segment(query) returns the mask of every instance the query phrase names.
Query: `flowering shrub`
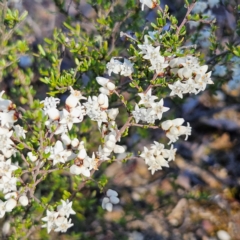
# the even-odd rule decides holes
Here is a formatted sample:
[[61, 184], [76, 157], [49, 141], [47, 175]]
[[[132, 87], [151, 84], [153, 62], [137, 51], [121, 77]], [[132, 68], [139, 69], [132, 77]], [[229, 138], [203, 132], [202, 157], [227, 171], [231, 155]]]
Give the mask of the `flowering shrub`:
[[[112, 37], [112, 46], [108, 46], [108, 41], [99, 35], [99, 46], [92, 41], [86, 42], [88, 35], [83, 31], [82, 42], [77, 42], [80, 31], [79, 25], [73, 26], [66, 22], [67, 33], [55, 29], [53, 39], [46, 39], [46, 45], [38, 45], [38, 51], [35, 55], [41, 82], [49, 87], [49, 96], [42, 100], [37, 100], [36, 90], [31, 87], [32, 72], [15, 68], [20, 55], [29, 50], [25, 41], [16, 42], [21, 53], [15, 51], [11, 58], [0, 52], [0, 71], [2, 77], [12, 64], [13, 74], [15, 78], [15, 88], [11, 89], [17, 101], [16, 103], [2, 91], [0, 97], [0, 189], [4, 200], [0, 200], [0, 217], [4, 218], [7, 214], [17, 216], [22, 214], [23, 209], [31, 209], [32, 214], [27, 219], [39, 215], [34, 221], [48, 232], [65, 232], [73, 226], [71, 216], [79, 213], [74, 207], [74, 200], [79, 191], [86, 185], [95, 183], [101, 192], [105, 192], [102, 202], [102, 209], [113, 212], [113, 206], [121, 202], [117, 192], [107, 188], [107, 179], [96, 181], [94, 176], [101, 167], [114, 161], [123, 162], [141, 158], [153, 174], [164, 167], [169, 167], [169, 162], [174, 161], [177, 149], [174, 144], [183, 135], [186, 141], [191, 134], [191, 125], [182, 118], [174, 118], [174, 110], [167, 104], [169, 97], [182, 99], [187, 94], [197, 94], [206, 89], [209, 84], [213, 84], [211, 68], [204, 64], [203, 58], [196, 49], [195, 43], [186, 46], [186, 23], [212, 24], [212, 19], [199, 17], [199, 13], [218, 5], [218, 1], [190, 3], [185, 2], [186, 14], [179, 24], [177, 18], [170, 14], [167, 6], [163, 9], [157, 0], [140, 0], [141, 6], [128, 0], [128, 7], [135, 9], [134, 16], [138, 14], [139, 8], [156, 9], [157, 15], [156, 22], [145, 28], [141, 34], [139, 30], [133, 34], [121, 31], [119, 26], [111, 35], [109, 30], [113, 20], [99, 19], [99, 32], [107, 29], [105, 38]], [[144, 146], [138, 154], [133, 152], [124, 145], [124, 140], [130, 133], [130, 127], [148, 129], [161, 129], [165, 136], [160, 141], [155, 141], [149, 146]], [[10, 38], [6, 38], [10, 31], [17, 29], [19, 23], [26, 17], [25, 13], [19, 17], [18, 12], [7, 8], [6, 1], [1, 2], [4, 18], [5, 34], [1, 40], [2, 44], [7, 41], [6, 48], [12, 44]], [[41, 186], [54, 184], [54, 178], [61, 178], [62, 174], [68, 175], [73, 182], [75, 190], [69, 191], [65, 181], [62, 190], [53, 197], [56, 188], [51, 188], [40, 193]], [[73, 67], [69, 70], [63, 70], [63, 61], [60, 57], [57, 43], [71, 52], [74, 60]], [[127, 51], [115, 51], [116, 38], [115, 34], [122, 38], [122, 45], [127, 46]], [[223, 76], [227, 73], [224, 65], [215, 65], [214, 76]], [[232, 80], [227, 84], [232, 87], [235, 83], [238, 71], [234, 60]], [[233, 45], [229, 48], [239, 56], [239, 49]], [[213, 53], [217, 47], [213, 38], [211, 49]], [[35, 230], [28, 221], [27, 227], [30, 233]], [[12, 226], [19, 230], [20, 223]], [[23, 236], [18, 232], [15, 239]], [[169, 24], [169, 29], [164, 29]]]

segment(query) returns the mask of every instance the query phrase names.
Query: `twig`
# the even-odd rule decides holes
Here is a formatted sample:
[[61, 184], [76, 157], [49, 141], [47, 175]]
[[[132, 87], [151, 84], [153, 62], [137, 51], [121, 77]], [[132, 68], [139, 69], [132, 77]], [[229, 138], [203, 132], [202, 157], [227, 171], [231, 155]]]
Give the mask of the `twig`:
[[118, 142], [121, 136], [127, 128], [128, 128], [131, 121], [133, 117], [134, 116], [130, 116], [127, 121], [118, 132], [118, 133], [116, 137], [116, 138]]
[[139, 127], [146, 128], [158, 129], [160, 127], [158, 126], [154, 126], [139, 124], [133, 123], [129, 123], [128, 126], [130, 127], [131, 126], [135, 126]]
[[185, 16], [182, 22], [179, 26], [176, 31], [176, 35], [179, 35], [179, 33], [182, 28], [188, 20], [187, 18], [190, 13], [193, 9], [195, 5], [195, 2], [193, 2], [193, 3], [189, 5]]

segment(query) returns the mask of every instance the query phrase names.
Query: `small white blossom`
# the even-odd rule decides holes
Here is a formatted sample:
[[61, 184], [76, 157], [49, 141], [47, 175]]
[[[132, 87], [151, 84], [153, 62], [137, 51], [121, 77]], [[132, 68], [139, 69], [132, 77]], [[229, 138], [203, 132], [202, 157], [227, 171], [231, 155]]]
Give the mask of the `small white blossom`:
[[17, 189], [16, 185], [17, 181], [17, 178], [13, 177], [2, 176], [2, 178], [0, 180], [0, 189], [4, 194], [12, 191], [16, 191]]
[[69, 228], [73, 226], [73, 223], [71, 223], [71, 219], [68, 220], [68, 219], [64, 217], [61, 217], [57, 218], [55, 222], [56, 226], [57, 227], [53, 230], [56, 232], [66, 232]]
[[119, 61], [113, 58], [111, 58], [110, 62], [107, 63], [108, 74], [110, 77], [112, 72], [116, 74], [119, 74], [121, 71], [121, 67], [122, 63]]
[[0, 111], [4, 112], [8, 112], [9, 110], [13, 109], [13, 105], [12, 101], [7, 99], [3, 99], [2, 97], [4, 93], [4, 92], [3, 90], [0, 94]]
[[57, 210], [60, 216], [66, 216], [67, 218], [71, 215], [69, 214], [76, 214], [76, 213], [72, 208], [72, 202], [69, 202], [69, 200], [63, 201], [65, 200], [61, 200], [62, 204], [63, 205], [59, 205], [57, 208]]
[[27, 132], [27, 131], [23, 129], [24, 128], [19, 125], [14, 125], [14, 127], [13, 125], [14, 131], [16, 135], [16, 136], [20, 138], [21, 136], [24, 140], [26, 137], [25, 133]]
[[149, 89], [147, 93], [138, 93], [138, 94], [141, 98], [141, 99], [138, 104], [141, 105], [141, 104], [146, 106], [147, 107], [151, 107], [151, 105], [157, 98], [156, 96], [152, 96], [152, 89]]
[[19, 200], [18, 198], [19, 203], [23, 206], [27, 206], [29, 202], [29, 201], [26, 195], [21, 195], [23, 196], [20, 196]]
[[131, 75], [133, 72], [134, 71], [133, 66], [134, 64], [132, 63], [128, 60], [124, 58], [124, 62], [121, 66], [121, 70], [120, 74], [124, 76], [131, 76]]

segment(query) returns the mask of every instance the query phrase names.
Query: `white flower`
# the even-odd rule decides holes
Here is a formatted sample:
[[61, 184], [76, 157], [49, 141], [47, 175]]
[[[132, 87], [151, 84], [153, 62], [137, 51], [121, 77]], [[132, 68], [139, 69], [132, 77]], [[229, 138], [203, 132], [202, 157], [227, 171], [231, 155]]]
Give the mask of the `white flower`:
[[111, 212], [113, 207], [113, 204], [118, 204], [120, 200], [119, 199], [117, 196], [118, 196], [118, 193], [116, 191], [109, 189], [106, 194], [107, 196], [108, 197], [104, 197], [102, 203], [102, 208], [107, 210], [107, 211]]
[[52, 211], [47, 210], [47, 216], [43, 218], [42, 217], [42, 221], [46, 222], [47, 223], [41, 226], [43, 227], [47, 227], [47, 230], [49, 234], [51, 230], [55, 228], [56, 225], [55, 222], [59, 214], [58, 212]]
[[8, 112], [0, 112], [0, 114], [1, 126], [4, 127], [10, 128], [12, 127], [14, 122], [16, 122], [18, 118], [17, 117], [15, 110], [12, 110]]
[[90, 177], [90, 170], [92, 169], [91, 160], [93, 160], [89, 157], [88, 157], [85, 149], [81, 149], [79, 153], [77, 158], [76, 158], [74, 162], [75, 164], [70, 167], [70, 173], [76, 175], [82, 174], [83, 175], [87, 177]]
[[70, 111], [70, 113], [65, 109], [63, 109], [60, 122], [61, 124], [65, 124], [67, 125], [69, 130], [71, 130], [74, 123], [78, 123], [81, 122], [81, 118], [80, 120], [79, 118], [74, 116], [74, 113], [73, 115]]
[[69, 202], [68, 198], [66, 201], [62, 200], [61, 199], [62, 205], [59, 205], [57, 208], [57, 212], [58, 210], [59, 215], [64, 217], [65, 215], [67, 218], [71, 215], [69, 214], [76, 214], [76, 213], [72, 208], [72, 202]]
[[183, 84], [179, 81], [176, 81], [178, 82], [174, 82], [173, 84], [168, 84], [168, 87], [172, 90], [170, 94], [170, 96], [172, 96], [176, 95], [181, 98], [183, 98], [183, 93], [185, 89], [185, 85]]
[[11, 176], [12, 172], [18, 169], [18, 167], [14, 165], [11, 165], [11, 159], [9, 159], [5, 162], [0, 162], [0, 176], [6, 176], [10, 178], [11, 178]]
[[152, 66], [148, 69], [153, 70], [155, 70], [158, 75], [162, 75], [160, 74], [164, 73], [164, 69], [168, 67], [169, 64], [166, 61], [165, 63], [165, 58], [161, 56], [160, 55], [157, 59], [152, 61], [151, 59], [151, 62]]
[[121, 66], [121, 70], [120, 74], [124, 76], [131, 76], [131, 75], [133, 72], [134, 71], [133, 66], [134, 64], [132, 63], [128, 60], [124, 58], [124, 62]]
[[107, 63], [108, 74], [110, 77], [112, 72], [116, 74], [119, 74], [121, 70], [121, 67], [122, 63], [120, 61], [116, 60], [113, 58], [111, 58], [110, 62]]
[[111, 152], [105, 152], [101, 146], [99, 146], [97, 153], [96, 151], [97, 156], [100, 161], [105, 161], [110, 160], [109, 155], [110, 157]]
[[60, 102], [60, 99], [52, 97], [46, 97], [45, 100], [44, 100], [39, 103], [43, 103], [44, 104], [44, 108], [43, 109], [45, 114], [47, 114], [48, 110], [51, 109], [55, 109], [57, 108], [57, 104], [61, 103]]
[[4, 194], [12, 191], [16, 191], [17, 189], [16, 185], [17, 181], [17, 178], [13, 177], [10, 178], [6, 176], [2, 176], [2, 178], [0, 180], [0, 186], [1, 192], [2, 190]]
[[68, 229], [69, 228], [74, 225], [71, 223], [71, 219], [68, 220], [67, 218], [63, 217], [58, 217], [55, 222], [56, 226], [57, 227], [53, 230], [56, 232], [66, 232]]
[[[107, 95], [99, 97], [99, 98], [95, 96], [91, 97], [89, 97], [87, 102], [83, 104], [86, 108], [86, 113], [91, 119], [91, 120], [96, 121], [98, 122], [98, 126], [100, 129], [102, 122], [108, 122], [107, 117], [106, 109], [103, 109], [104, 106], [105, 108], [107, 104], [108, 106], [108, 100], [106, 97], [108, 96], [105, 96]], [[103, 104], [100, 106], [99, 102]]]
[[176, 149], [173, 149], [173, 144], [169, 150], [168, 149], [164, 149], [164, 145], [160, 143], [156, 142], [153, 142], [155, 143], [151, 145], [151, 149], [144, 147], [144, 151], [140, 154], [140, 157], [144, 158], [145, 162], [149, 167], [148, 169], [151, 170], [151, 173], [154, 174], [156, 170], [157, 171], [162, 169], [162, 167], [169, 167], [168, 162], [175, 159], [175, 157]]
[[170, 109], [168, 107], [164, 107], [163, 105], [164, 103], [162, 98], [159, 102], [152, 102], [151, 105], [151, 110], [150, 114], [152, 114], [156, 115], [159, 120], [163, 119], [162, 118], [162, 114]]
[[3, 154], [9, 149], [11, 149], [14, 144], [12, 140], [10, 138], [12, 135], [13, 131], [10, 131], [6, 128], [4, 128], [0, 127], [0, 148]]
[[3, 99], [2, 97], [4, 93], [4, 92], [3, 90], [0, 94], [0, 111], [7, 112], [12, 109], [13, 109], [13, 104], [11, 100]]
[[14, 125], [14, 127], [13, 125], [14, 131], [16, 135], [16, 136], [20, 138], [21, 136], [24, 140], [26, 137], [25, 133], [27, 132], [27, 131], [23, 129], [24, 128], [19, 125]]
[[156, 4], [156, 0], [140, 0], [140, 1], [142, 4], [142, 12], [144, 9], [144, 5], [145, 5], [150, 8], [152, 8], [156, 7], [157, 3]]
[[148, 164], [154, 161], [155, 159], [155, 157], [153, 155], [154, 151], [148, 151], [150, 150], [146, 147], [144, 147], [144, 151], [140, 154], [140, 157], [144, 158], [146, 164]]
[[64, 149], [62, 142], [58, 140], [55, 145], [52, 149], [52, 153], [49, 157], [50, 160], [53, 160], [53, 165], [56, 165], [58, 163], [64, 163], [69, 160], [69, 158], [71, 154], [72, 153]]
[[138, 104], [141, 105], [141, 104], [146, 106], [147, 107], [151, 107], [151, 105], [157, 98], [156, 96], [152, 96], [152, 89], [149, 89], [147, 93], [141, 93], [137, 94], [141, 97], [141, 99]]

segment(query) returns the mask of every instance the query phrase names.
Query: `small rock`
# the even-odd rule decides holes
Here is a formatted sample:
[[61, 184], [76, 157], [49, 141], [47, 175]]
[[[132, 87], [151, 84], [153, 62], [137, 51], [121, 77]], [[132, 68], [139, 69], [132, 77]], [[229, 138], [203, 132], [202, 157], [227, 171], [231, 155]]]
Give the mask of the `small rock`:
[[184, 219], [185, 214], [187, 209], [188, 203], [188, 201], [184, 198], [182, 198], [177, 204], [175, 208], [172, 211], [168, 217], [168, 220], [171, 225], [175, 227], [181, 225]]
[[231, 238], [229, 234], [224, 230], [220, 230], [217, 232], [217, 236], [219, 240], [231, 240]]

